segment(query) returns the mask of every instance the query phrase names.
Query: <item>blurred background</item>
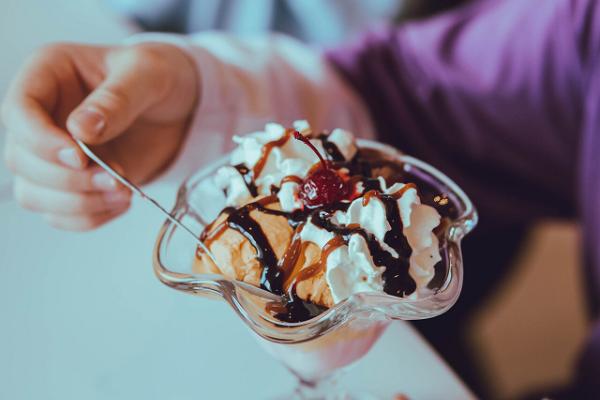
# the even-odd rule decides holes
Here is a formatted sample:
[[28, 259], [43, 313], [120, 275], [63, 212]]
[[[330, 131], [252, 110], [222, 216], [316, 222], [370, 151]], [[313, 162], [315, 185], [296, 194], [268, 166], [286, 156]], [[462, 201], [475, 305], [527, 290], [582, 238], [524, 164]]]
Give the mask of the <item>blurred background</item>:
[[[34, 215], [16, 209], [11, 200], [10, 174], [0, 165], [0, 316], [4, 322], [0, 331], [0, 398], [37, 398], [26, 396], [37, 392], [27, 385], [41, 384], [51, 394], [65, 398], [63, 373], [66, 367], [74, 382], [73, 391], [86, 387], [112, 398], [122, 383], [121, 372], [147, 386], [148, 395], [160, 393], [161, 368], [177, 368], [179, 355], [173, 354], [165, 359], [147, 358], [146, 350], [155, 346], [169, 346], [169, 339], [159, 336], [166, 332], [136, 332], [144, 327], [170, 325], [170, 315], [202, 312], [202, 307], [213, 308], [222, 306], [200, 306], [195, 302], [179, 299], [180, 295], [162, 288], [150, 273], [150, 259], [139, 257], [138, 253], [147, 253], [156, 233], [146, 228], [160, 225], [161, 217], [138, 218], [148, 210], [139, 208], [111, 226], [88, 234], [60, 233], [61, 242], [49, 240], [58, 233], [41, 224]], [[515, 267], [466, 326], [466, 336], [489, 398], [514, 398], [544, 386], [556, 386], [568, 382], [576, 353], [585, 338], [586, 324], [581, 283], [577, 227], [564, 221], [545, 221], [531, 231], [516, 258]], [[145, 28], [172, 31], [189, 31], [211, 26], [250, 31], [264, 29], [265, 24], [242, 26], [233, 19], [228, 21], [215, 14], [193, 19], [189, 13], [175, 14], [169, 12], [168, 1], [66, 0], [2, 0], [3, 9], [0, 15], [0, 97], [4, 94], [10, 80], [30, 53], [43, 44], [55, 41], [74, 41], [92, 43], [116, 43], [134, 32]], [[439, 11], [422, 2], [395, 1], [389, 0], [371, 8], [373, 20], [401, 21]], [[280, 24], [293, 33], [317, 44], [330, 45], [345, 40], [366, 27], [358, 22], [350, 29], [341, 24], [314, 37], [300, 24]], [[201, 329], [208, 335], [238, 342], [238, 346], [256, 347], [249, 338], [227, 337], [227, 327], [235, 322], [231, 313], [220, 313], [226, 315], [214, 326], [196, 321], [184, 332], [177, 332], [177, 339], [193, 337], [195, 329]], [[124, 254], [117, 264], [105, 254], [113, 232], [119, 230], [114, 225], [140, 233], [119, 239]], [[106, 365], [106, 375], [98, 380], [86, 381], [87, 363]], [[218, 349], [206, 349], [202, 354], [212, 360], [209, 367], [228, 369], [226, 364], [219, 364]], [[136, 374], [130, 370], [140, 363], [148, 363], [153, 373]], [[118, 304], [120, 312], [112, 315], [101, 305], [105, 303]], [[118, 356], [120, 346], [134, 347], [126, 360]], [[95, 324], [77, 316], [96, 312], [100, 317]], [[142, 326], [129, 322], [130, 314], [150, 323]], [[169, 199], [167, 189], [155, 188], [156, 195]], [[93, 271], [86, 269], [91, 252], [95, 258]], [[466, 254], [467, 280], [470, 268], [485, 268], [485, 265], [470, 265]], [[124, 344], [120, 329], [133, 330]], [[200, 371], [182, 373], [182, 378], [193, 379]], [[218, 8], [218, 1], [206, 1], [206, 7]], [[259, 357], [259, 349], [250, 351], [249, 357]], [[110, 360], [118, 360], [123, 365], [113, 366]], [[82, 280], [89, 284], [73, 286]], [[188, 8], [197, 3], [186, 1]], [[175, 389], [170, 398], [178, 398]], [[291, 379], [282, 374], [278, 379]], [[4, 133], [0, 127], [0, 140]]]

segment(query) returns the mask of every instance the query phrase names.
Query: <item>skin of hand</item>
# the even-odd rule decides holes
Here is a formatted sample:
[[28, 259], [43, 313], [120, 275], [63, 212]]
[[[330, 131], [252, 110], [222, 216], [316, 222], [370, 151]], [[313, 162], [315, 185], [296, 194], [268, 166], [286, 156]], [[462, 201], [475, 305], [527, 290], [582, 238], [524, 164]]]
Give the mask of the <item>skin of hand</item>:
[[2, 105], [2, 118], [6, 127], [5, 163], [15, 176], [14, 193], [17, 202], [24, 208], [41, 213], [47, 222], [58, 228], [81, 231], [95, 228], [122, 214], [129, 208], [131, 193], [86, 157], [73, 140], [77, 138], [90, 145], [102, 159], [137, 184], [149, 181], [165, 168], [175, 156], [182, 143], [198, 97], [198, 76], [194, 62], [184, 51], [173, 45], [154, 43], [142, 43], [130, 46], [104, 47], [70, 44], [54, 44], [37, 51], [24, 65], [12, 83]]

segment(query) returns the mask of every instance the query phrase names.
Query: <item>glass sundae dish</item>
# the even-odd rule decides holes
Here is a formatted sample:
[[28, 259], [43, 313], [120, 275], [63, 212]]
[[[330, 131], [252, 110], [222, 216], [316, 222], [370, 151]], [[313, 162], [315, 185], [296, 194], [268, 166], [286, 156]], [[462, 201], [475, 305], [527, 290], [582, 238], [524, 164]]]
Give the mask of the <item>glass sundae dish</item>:
[[224, 299], [257, 336], [259, 343], [298, 377], [300, 385], [295, 394], [299, 398], [340, 398], [326, 381], [335, 371], [356, 361], [367, 353], [391, 321], [431, 318], [448, 310], [458, 298], [462, 283], [462, 260], [460, 241], [477, 223], [477, 214], [469, 199], [452, 181], [434, 168], [391, 147], [368, 140], [356, 140], [351, 133], [336, 128], [331, 133], [313, 132], [306, 122], [298, 120], [290, 130], [276, 124], [267, 124], [265, 131], [234, 138], [238, 146], [230, 155], [203, 169], [187, 180], [180, 189], [172, 215], [197, 233], [209, 251], [201, 250], [190, 236], [168, 220], [161, 229], [154, 251], [154, 268], [159, 279], [170, 287], [193, 294]]

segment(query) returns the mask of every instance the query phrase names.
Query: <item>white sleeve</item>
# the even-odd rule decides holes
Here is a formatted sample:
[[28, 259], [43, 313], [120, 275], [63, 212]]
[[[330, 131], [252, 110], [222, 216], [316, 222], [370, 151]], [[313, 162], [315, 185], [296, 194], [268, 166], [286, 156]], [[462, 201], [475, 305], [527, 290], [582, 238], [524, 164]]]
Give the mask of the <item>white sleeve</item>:
[[181, 181], [196, 169], [232, 149], [231, 137], [235, 134], [241, 134], [262, 129], [265, 123], [272, 121], [289, 127], [294, 120], [305, 119], [316, 129], [344, 128], [361, 137], [373, 137], [373, 128], [366, 107], [319, 52], [291, 38], [277, 34], [251, 39], [241, 39], [219, 32], [205, 32], [190, 36], [164, 34], [140, 34], [128, 39], [129, 44], [142, 41], [165, 42], [174, 44], [185, 50], [196, 62], [200, 79], [200, 98], [185, 142], [177, 158], [161, 179]]

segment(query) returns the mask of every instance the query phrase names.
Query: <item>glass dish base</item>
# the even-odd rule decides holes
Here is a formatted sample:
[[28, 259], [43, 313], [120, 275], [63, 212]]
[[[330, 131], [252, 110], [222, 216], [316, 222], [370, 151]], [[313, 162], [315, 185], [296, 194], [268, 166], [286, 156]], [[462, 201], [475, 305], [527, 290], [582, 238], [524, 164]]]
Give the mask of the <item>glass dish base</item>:
[[[390, 320], [413, 320], [431, 318], [446, 312], [456, 301], [461, 291], [463, 268], [461, 241], [477, 224], [477, 213], [471, 201], [453, 181], [432, 166], [417, 159], [404, 155], [392, 147], [366, 140], [358, 140], [360, 150], [376, 152], [379, 159], [387, 161], [401, 169], [401, 182], [420, 182], [420, 189], [433, 194], [453, 211], [437, 232], [441, 259], [434, 269], [434, 275], [427, 287], [404, 298], [392, 296], [385, 293], [356, 293], [308, 321], [283, 322], [267, 311], [274, 300], [274, 295], [254, 286], [218, 274], [198, 274], [193, 269], [197, 244], [193, 237], [167, 219], [160, 231], [153, 252], [154, 270], [160, 281], [171, 288], [197, 296], [216, 298], [226, 301], [245, 324], [253, 331], [262, 347], [299, 378], [300, 385], [294, 394], [281, 397], [287, 399], [377, 399], [378, 396], [361, 393], [344, 392], [333, 385], [332, 374], [363, 357], [378, 339]], [[170, 214], [199, 234], [209, 222], [214, 220], [225, 206], [225, 199], [222, 191], [216, 189], [213, 178], [218, 168], [229, 163], [228, 158], [223, 158], [189, 178], [179, 189], [176, 205]]]

